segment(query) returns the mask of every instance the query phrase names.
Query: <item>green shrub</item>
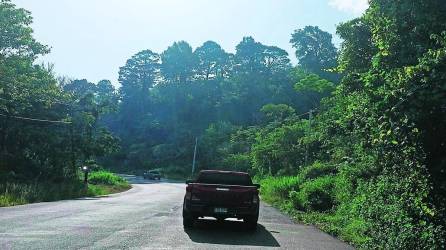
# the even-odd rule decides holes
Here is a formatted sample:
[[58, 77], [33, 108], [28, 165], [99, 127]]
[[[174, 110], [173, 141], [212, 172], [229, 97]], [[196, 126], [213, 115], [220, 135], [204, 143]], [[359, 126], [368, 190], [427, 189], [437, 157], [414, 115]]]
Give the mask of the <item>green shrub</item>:
[[66, 180], [62, 182], [55, 183], [51, 182], [43, 183], [6, 183], [0, 184], [0, 207], [7, 206], [11, 206], [39, 202], [45, 202], [77, 198], [81, 197], [102, 195], [124, 191], [130, 188], [130, 186], [127, 181], [120, 177], [111, 173], [104, 171], [91, 173], [88, 188], [80, 179], [70, 180]]
[[303, 183], [300, 187], [300, 191], [294, 191], [290, 192], [290, 198], [296, 208], [307, 211], [317, 211], [322, 212], [327, 211], [333, 208], [334, 204], [333, 192], [334, 188], [334, 177], [330, 176], [325, 176]]
[[299, 186], [301, 182], [300, 178], [296, 176], [286, 176], [282, 177], [268, 177], [262, 180], [261, 181], [261, 194], [263, 199], [270, 202], [274, 202], [282, 199], [288, 199], [290, 192], [299, 190]]
[[38, 202], [56, 201], [56, 200], [76, 198], [85, 196], [86, 192], [85, 186], [80, 181], [74, 180], [69, 180], [59, 183], [37, 183], [39, 184], [31, 183], [5, 183], [0, 185], [0, 206], [10, 206]]
[[92, 184], [115, 185], [119, 185], [127, 182], [121, 177], [117, 175], [107, 171], [97, 171], [99, 172], [94, 172], [90, 173], [89, 178], [89, 183]]
[[334, 174], [336, 173], [336, 169], [333, 165], [321, 163], [318, 160], [311, 165], [305, 168], [300, 172], [299, 176], [301, 176], [302, 180], [308, 180], [315, 179], [322, 176]]
[[393, 177], [383, 176], [365, 185], [361, 191], [365, 193], [365, 197], [360, 212], [362, 217], [370, 224], [367, 233], [370, 239], [365, 246], [372, 249], [376, 246], [386, 246], [390, 249], [445, 249], [445, 236], [444, 228], [440, 225], [436, 224], [437, 211], [423, 198], [421, 192], [407, 193], [402, 192], [403, 188], [414, 186], [414, 181]]

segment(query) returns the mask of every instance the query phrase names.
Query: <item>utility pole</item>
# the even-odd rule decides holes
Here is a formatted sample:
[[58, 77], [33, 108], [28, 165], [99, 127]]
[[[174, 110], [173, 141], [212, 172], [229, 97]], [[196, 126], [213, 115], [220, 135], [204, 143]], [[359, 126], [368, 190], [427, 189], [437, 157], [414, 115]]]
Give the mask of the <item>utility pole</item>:
[[71, 120], [70, 129], [70, 152], [72, 168], [75, 174], [77, 173], [76, 166], [76, 159], [74, 147], [75, 147], [74, 143], [74, 113], [73, 106], [71, 106], [69, 107], [70, 111]]
[[196, 157], [197, 149], [198, 139], [196, 136], [194, 151], [193, 159], [192, 168], [192, 175], [193, 175], [195, 171]]
[[[306, 147], [305, 158], [305, 166], [309, 165], [308, 164], [309, 150], [309, 146], [307, 143]], [[309, 126], [308, 133], [310, 133], [311, 127], [311, 123], [313, 115], [313, 110], [310, 110], [309, 113]]]

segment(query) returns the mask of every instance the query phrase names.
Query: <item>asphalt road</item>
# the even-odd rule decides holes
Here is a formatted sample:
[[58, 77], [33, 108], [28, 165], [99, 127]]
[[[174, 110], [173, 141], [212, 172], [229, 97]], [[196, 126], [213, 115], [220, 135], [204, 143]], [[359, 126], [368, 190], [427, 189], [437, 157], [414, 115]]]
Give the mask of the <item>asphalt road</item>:
[[129, 177], [134, 184], [132, 189], [126, 192], [99, 198], [91, 198], [25, 205], [0, 209], [0, 249], [138, 249], [236, 249], [259, 248], [308, 249], [354, 249], [346, 244], [320, 231], [314, 227], [294, 223], [275, 209], [262, 203], [258, 229], [255, 233], [246, 231], [241, 221], [226, 221], [220, 224], [213, 220], [199, 220], [194, 229], [184, 231], [182, 224], [181, 209], [185, 188], [185, 184], [168, 182], [150, 182], [138, 177]]

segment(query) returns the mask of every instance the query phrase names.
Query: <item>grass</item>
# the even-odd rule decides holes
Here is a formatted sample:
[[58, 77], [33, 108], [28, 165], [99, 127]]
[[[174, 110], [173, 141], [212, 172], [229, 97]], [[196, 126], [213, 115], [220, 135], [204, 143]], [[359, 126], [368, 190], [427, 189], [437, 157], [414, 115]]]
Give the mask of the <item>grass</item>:
[[86, 186], [81, 180], [71, 180], [60, 183], [12, 183], [12, 182], [0, 184], [0, 207], [12, 206], [40, 202], [45, 202], [84, 197], [91, 197], [121, 192], [128, 190], [131, 187], [126, 180], [112, 173], [104, 171], [91, 173], [90, 185]]
[[307, 224], [314, 225], [323, 231], [339, 238], [356, 246], [360, 246], [368, 240], [364, 235], [365, 230], [367, 230], [367, 225], [361, 220], [350, 214], [351, 208], [347, 207], [340, 207], [318, 211], [312, 207], [321, 203], [327, 203], [329, 207], [332, 205], [325, 201], [324, 196], [320, 197], [313, 194], [319, 194], [319, 191], [333, 192], [332, 182], [334, 181], [328, 176], [315, 178], [317, 179], [306, 178], [302, 175], [297, 176], [292, 176], [255, 178], [257, 182], [261, 183], [261, 196], [262, 200], [278, 208], [283, 212], [287, 214], [295, 220]]
[[123, 178], [117, 175], [107, 171], [101, 171], [93, 172], [89, 174], [89, 183], [95, 185], [99, 184], [115, 186], [123, 185], [127, 184], [127, 181]]

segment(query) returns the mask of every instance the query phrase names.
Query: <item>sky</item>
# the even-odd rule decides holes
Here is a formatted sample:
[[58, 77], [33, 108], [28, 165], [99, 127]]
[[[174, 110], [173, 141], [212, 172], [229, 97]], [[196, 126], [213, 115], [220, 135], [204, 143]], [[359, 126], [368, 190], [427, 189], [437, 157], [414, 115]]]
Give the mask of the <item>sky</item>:
[[[296, 63], [294, 51], [289, 43], [292, 31], [309, 25], [313, 25], [334, 34], [338, 24], [359, 16], [367, 7], [367, 0], [37, 0], [12, 0], [17, 6], [31, 11], [34, 19], [32, 26], [38, 41], [51, 47], [51, 53], [40, 58], [38, 62], [53, 63], [56, 74], [74, 79], [86, 79], [95, 83], [106, 78], [118, 87], [118, 69], [125, 64], [126, 60], [139, 51], [147, 49], [160, 53], [175, 41], [186, 40], [194, 49], [209, 40], [217, 41], [227, 52], [234, 52], [236, 46], [244, 36], [253, 36], [255, 40], [267, 45], [273, 45], [287, 50], [293, 63]], [[335, 43], [339, 45], [340, 39], [335, 37]]]

